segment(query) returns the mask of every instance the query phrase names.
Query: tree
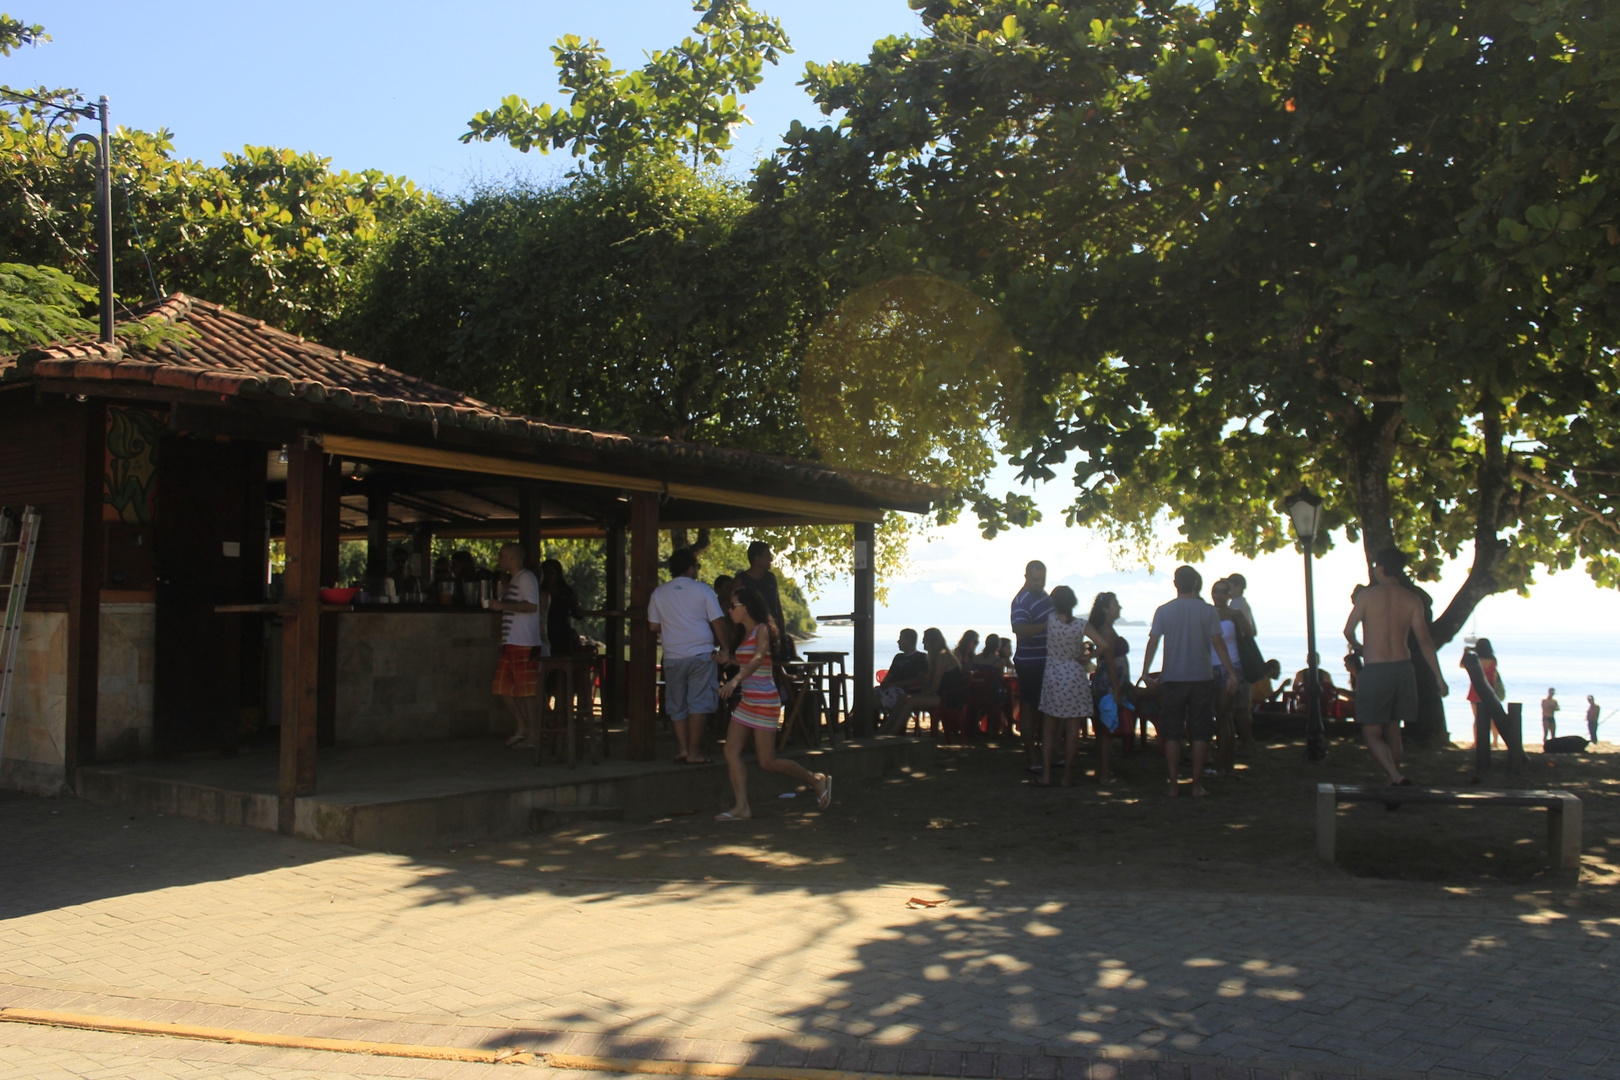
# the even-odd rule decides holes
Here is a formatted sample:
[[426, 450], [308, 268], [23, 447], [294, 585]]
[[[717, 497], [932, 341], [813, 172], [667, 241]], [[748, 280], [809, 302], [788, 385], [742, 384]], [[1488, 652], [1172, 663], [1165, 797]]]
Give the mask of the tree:
[[74, 337], [95, 334], [97, 325], [79, 315], [80, 310], [97, 296], [95, 290], [54, 269], [14, 263], [0, 263], [0, 356], [21, 352], [26, 347]]
[[806, 436], [796, 414], [794, 350], [804, 322], [796, 280], [781, 269], [752, 223], [750, 207], [736, 185], [672, 161], [646, 160], [609, 174], [585, 174], [555, 187], [488, 188], [429, 209], [410, 221], [379, 251], [344, 329], [347, 347], [511, 408], [563, 422], [797, 455], [807, 450]]
[[[430, 200], [407, 181], [377, 172], [332, 171], [329, 159], [276, 148], [246, 147], [217, 166], [174, 157], [170, 134], [118, 128], [113, 138], [114, 274], [122, 304], [146, 294], [185, 290], [308, 336], [324, 337], [353, 289], [356, 270], [367, 251], [397, 223]], [[0, 109], [0, 260], [54, 268], [83, 282], [96, 280], [94, 166], [88, 154], [64, 156], [72, 125], [61, 123], [62, 106], [83, 104], [76, 91], [38, 88], [21, 100], [7, 87], [8, 106]], [[42, 29], [0, 19], [0, 55], [18, 45], [48, 40]]]
[[633, 159], [691, 157], [694, 163], [718, 164], [731, 143], [731, 130], [750, 122], [737, 98], [759, 86], [765, 63], [777, 64], [780, 54], [792, 51], [779, 21], [755, 11], [743, 0], [713, 0], [693, 4], [693, 10], [704, 13], [692, 36], [671, 49], [654, 51], [638, 71], [614, 70], [598, 41], [567, 34], [552, 49], [561, 84], [571, 97], [570, 107], [534, 106], [516, 95], [505, 97], [498, 108], [475, 115], [461, 141], [491, 141], [502, 138], [521, 151], [569, 148], [573, 154], [612, 170]]
[[867, 64], [810, 67], [809, 88], [838, 125], [792, 131], [778, 161], [760, 170], [760, 199], [789, 218], [818, 213], [826, 247], [850, 273], [876, 277], [923, 261], [1000, 309], [1026, 357], [1023, 420], [1006, 433], [1028, 477], [1051, 478], [1072, 457], [1077, 494], [1068, 519], [1141, 540], [1164, 511], [1181, 520], [1180, 556], [1193, 558], [1225, 539], [1246, 555], [1286, 545], [1280, 500], [1303, 480], [1325, 491], [1329, 517], [1372, 553], [1391, 542], [1418, 548], [1422, 576], [1471, 547], [1470, 578], [1437, 619], [1437, 639], [1449, 640], [1484, 594], [1529, 585], [1534, 569], [1584, 558], [1599, 581], [1616, 584], [1617, 519], [1597, 469], [1613, 468], [1616, 288], [1616, 16], [1604, 5], [1496, 0], [1224, 0], [1207, 12], [1155, 2], [1079, 5], [935, 0], [920, 4], [930, 36], [878, 42]]

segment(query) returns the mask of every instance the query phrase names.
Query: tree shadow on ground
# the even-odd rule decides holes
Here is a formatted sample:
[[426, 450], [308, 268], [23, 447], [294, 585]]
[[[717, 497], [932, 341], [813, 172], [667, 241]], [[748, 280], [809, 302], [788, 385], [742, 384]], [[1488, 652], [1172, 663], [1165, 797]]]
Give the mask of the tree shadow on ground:
[[[1394, 814], [1375, 806], [1340, 808], [1338, 864], [1324, 865], [1314, 857], [1314, 784], [1372, 782], [1370, 759], [1358, 743], [1334, 739], [1326, 762], [1309, 763], [1299, 742], [1278, 741], [1239, 761], [1235, 776], [1210, 781], [1210, 799], [1165, 799], [1164, 766], [1154, 747], [1123, 759], [1124, 783], [1105, 789], [1083, 776], [1072, 789], [1029, 786], [1016, 748], [992, 745], [939, 749], [933, 765], [871, 782], [838, 785], [832, 809], [814, 813], [804, 792], [792, 800], [755, 800], [762, 816], [747, 822], [715, 822], [707, 812], [646, 822], [591, 822], [535, 836], [413, 851], [428, 862], [473, 863], [564, 877], [827, 885], [936, 884], [959, 890], [1061, 890], [1105, 881], [1123, 889], [1191, 888], [1212, 893], [1492, 898], [1516, 907], [1560, 906], [1596, 913], [1620, 911], [1620, 779], [1612, 775], [1620, 756], [1608, 753], [1556, 760], [1537, 753], [1517, 776], [1492, 773], [1487, 786], [1558, 787], [1578, 793], [1585, 807], [1585, 867], [1579, 883], [1549, 868], [1544, 810], [1411, 805]], [[1421, 783], [1463, 787], [1471, 782], [1471, 751], [1414, 748], [1408, 766]]]
[[348, 857], [354, 849], [237, 827], [212, 825], [161, 814], [84, 802], [72, 797], [42, 797], [0, 791], [0, 920], [122, 895], [251, 875], [294, 865]]

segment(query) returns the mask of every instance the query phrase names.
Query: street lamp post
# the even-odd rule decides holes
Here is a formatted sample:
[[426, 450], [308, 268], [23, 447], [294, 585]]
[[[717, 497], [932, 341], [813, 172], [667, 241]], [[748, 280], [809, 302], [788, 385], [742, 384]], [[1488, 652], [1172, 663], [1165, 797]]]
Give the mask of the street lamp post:
[[1326, 756], [1319, 673], [1319, 657], [1316, 646], [1314, 608], [1313, 555], [1314, 538], [1321, 524], [1322, 499], [1303, 486], [1300, 491], [1288, 497], [1285, 504], [1296, 536], [1303, 544], [1304, 556], [1307, 638], [1307, 680], [1306, 693], [1308, 705], [1306, 755], [1310, 761], [1320, 761]]
[[58, 124], [74, 125], [81, 120], [99, 121], [99, 136], [81, 132], [68, 138], [62, 152], [63, 158], [70, 157], [82, 146], [92, 147], [96, 177], [95, 199], [97, 214], [96, 238], [100, 267], [100, 307], [99, 340], [107, 345], [114, 341], [114, 309], [112, 220], [110, 177], [111, 146], [108, 97], [102, 94], [96, 107], [83, 103], [75, 94], [46, 98], [1, 87], [0, 96], [8, 100], [33, 104], [49, 117], [46, 129], [46, 141], [48, 146], [51, 130]]

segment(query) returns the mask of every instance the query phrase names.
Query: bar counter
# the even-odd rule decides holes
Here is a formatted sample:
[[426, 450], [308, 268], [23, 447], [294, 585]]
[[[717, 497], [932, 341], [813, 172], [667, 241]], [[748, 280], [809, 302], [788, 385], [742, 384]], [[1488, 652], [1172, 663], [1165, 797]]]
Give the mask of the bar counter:
[[340, 746], [423, 741], [494, 734], [509, 730], [512, 721], [490, 688], [500, 648], [501, 614], [470, 606], [402, 604], [323, 608], [322, 632], [336, 634], [336, 688], [335, 739]]

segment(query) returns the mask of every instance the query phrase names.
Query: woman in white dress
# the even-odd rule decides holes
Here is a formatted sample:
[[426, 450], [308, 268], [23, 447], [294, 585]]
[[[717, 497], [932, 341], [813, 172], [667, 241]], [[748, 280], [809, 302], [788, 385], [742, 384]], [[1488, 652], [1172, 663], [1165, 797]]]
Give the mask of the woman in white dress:
[[1043, 718], [1042, 771], [1038, 786], [1050, 786], [1052, 760], [1058, 721], [1064, 723], [1065, 753], [1062, 785], [1072, 787], [1072, 770], [1077, 748], [1080, 720], [1092, 714], [1093, 704], [1089, 678], [1085, 665], [1087, 643], [1084, 621], [1074, 618], [1077, 597], [1069, 587], [1060, 585], [1050, 593], [1053, 613], [1047, 624], [1047, 655], [1040, 705]]

